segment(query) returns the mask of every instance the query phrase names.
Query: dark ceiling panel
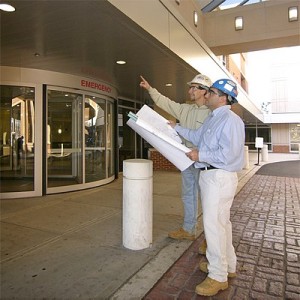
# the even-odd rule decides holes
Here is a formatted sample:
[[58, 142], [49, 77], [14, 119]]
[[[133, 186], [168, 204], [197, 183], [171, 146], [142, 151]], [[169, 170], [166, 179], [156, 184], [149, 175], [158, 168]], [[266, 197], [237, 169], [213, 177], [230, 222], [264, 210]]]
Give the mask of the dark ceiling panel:
[[[165, 83], [170, 82], [181, 87], [198, 72], [190, 66], [114, 7], [108, 1], [10, 1], [16, 8], [16, 13], [1, 13], [1, 65], [41, 69], [90, 77], [97, 77], [118, 87], [119, 95], [133, 99], [140, 98], [142, 92], [139, 86], [140, 79], [138, 75], [143, 74], [151, 84], [170, 97], [182, 101], [187, 98], [187, 91], [183, 88], [178, 89], [174, 86], [170, 88], [165, 87]], [[118, 65], [114, 62], [121, 59], [127, 61], [126, 65]]]

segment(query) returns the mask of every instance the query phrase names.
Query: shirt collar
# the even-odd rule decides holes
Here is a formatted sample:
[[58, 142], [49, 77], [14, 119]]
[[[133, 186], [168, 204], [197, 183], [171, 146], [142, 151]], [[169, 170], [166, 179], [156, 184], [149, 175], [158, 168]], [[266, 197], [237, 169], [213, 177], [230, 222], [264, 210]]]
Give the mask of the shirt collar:
[[224, 105], [220, 107], [219, 107], [212, 111], [212, 116], [215, 116], [221, 113], [230, 109], [231, 107], [231, 105]]

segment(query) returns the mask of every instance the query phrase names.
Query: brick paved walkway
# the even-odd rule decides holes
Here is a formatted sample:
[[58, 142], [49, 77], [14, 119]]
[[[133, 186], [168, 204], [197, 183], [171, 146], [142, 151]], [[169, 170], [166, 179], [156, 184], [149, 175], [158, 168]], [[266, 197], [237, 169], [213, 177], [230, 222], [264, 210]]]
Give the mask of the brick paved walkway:
[[234, 299], [238, 300], [247, 299], [275, 300], [284, 299], [300, 300], [300, 178], [294, 178], [258, 175], [254, 175], [235, 198], [231, 211], [231, 218], [233, 225], [233, 236], [238, 262], [237, 270], [238, 276], [229, 280], [229, 288], [213, 297], [202, 297], [195, 294], [195, 286], [205, 279], [206, 275], [198, 269], [199, 260], [205, 261], [205, 257], [198, 254], [198, 248], [204, 237], [200, 236], [149, 292], [144, 298], [145, 300], [190, 299]]

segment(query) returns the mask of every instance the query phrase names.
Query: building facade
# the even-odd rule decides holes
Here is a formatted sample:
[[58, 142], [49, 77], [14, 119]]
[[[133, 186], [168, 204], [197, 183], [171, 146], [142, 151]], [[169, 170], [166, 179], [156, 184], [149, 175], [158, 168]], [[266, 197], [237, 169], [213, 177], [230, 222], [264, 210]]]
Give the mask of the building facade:
[[[74, 1], [71, 6], [69, 1], [11, 1], [16, 9], [14, 13], [1, 12], [1, 124], [0, 128], [1, 198], [5, 199], [67, 192], [94, 187], [112, 182], [122, 170], [122, 161], [131, 158], [154, 158], [151, 147], [126, 125], [128, 111], [137, 112], [144, 104], [153, 105], [149, 96], [139, 88], [140, 75], [144, 75], [154, 87], [170, 98], [179, 102], [185, 102], [188, 97], [186, 83], [198, 73], [203, 73], [215, 80], [222, 77], [232, 78], [239, 83], [239, 105], [235, 107], [235, 112], [240, 115], [248, 128], [247, 141], [251, 149], [253, 137], [264, 136], [267, 143], [271, 143], [269, 150], [291, 151], [291, 138], [286, 136], [287, 124], [278, 123], [276, 130], [282, 147], [274, 149], [275, 136], [269, 141], [269, 126], [261, 107], [252, 101], [247, 94], [248, 82], [243, 70], [229, 60], [226, 64], [219, 60], [200, 37], [208, 37], [204, 29], [210, 21], [201, 16], [201, 8], [196, 1], [155, 0], [147, 1]], [[288, 128], [293, 140], [293, 145], [297, 143], [297, 124]], [[248, 123], [253, 119], [262, 125], [252, 128]], [[200, 17], [196, 24], [195, 13]], [[236, 39], [234, 30], [231, 35]]]

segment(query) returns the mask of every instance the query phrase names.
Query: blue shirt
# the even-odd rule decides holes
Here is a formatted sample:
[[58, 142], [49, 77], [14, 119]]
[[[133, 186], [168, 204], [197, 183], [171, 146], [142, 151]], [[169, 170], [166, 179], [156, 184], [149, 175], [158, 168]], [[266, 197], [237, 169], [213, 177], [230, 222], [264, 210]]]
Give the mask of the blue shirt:
[[226, 105], [213, 110], [211, 114], [206, 119], [203, 124], [199, 129], [193, 130], [184, 128], [179, 125], [175, 125], [175, 130], [182, 136], [197, 146], [199, 153], [199, 162], [195, 162], [195, 168], [202, 168], [211, 165], [218, 168], [233, 172], [240, 171], [244, 165], [244, 149], [245, 133], [244, 124], [240, 117], [230, 110], [230, 106]]

